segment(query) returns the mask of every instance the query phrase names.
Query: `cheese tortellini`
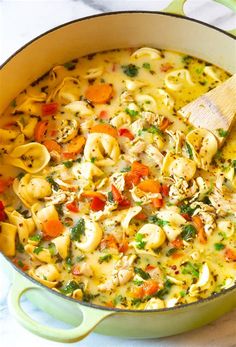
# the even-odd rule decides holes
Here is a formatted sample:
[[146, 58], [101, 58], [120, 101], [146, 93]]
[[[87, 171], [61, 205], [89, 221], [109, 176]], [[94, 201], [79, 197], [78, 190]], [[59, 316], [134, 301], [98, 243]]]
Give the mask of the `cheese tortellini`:
[[15, 255], [16, 247], [15, 240], [17, 231], [17, 227], [9, 223], [0, 222], [0, 251], [1, 251], [7, 256], [13, 256]]
[[187, 181], [191, 180], [194, 176], [196, 171], [196, 163], [192, 160], [185, 157], [180, 157], [179, 155], [169, 152], [165, 157], [163, 162], [162, 171], [164, 175], [171, 175], [176, 176], [176, 177], [185, 179]]
[[95, 250], [101, 241], [103, 233], [102, 229], [101, 228], [97, 222], [94, 222], [88, 219], [86, 219], [85, 222], [85, 234], [83, 237], [81, 242], [76, 242], [77, 247], [81, 250], [85, 252], [91, 252]]
[[30, 218], [24, 218], [20, 213], [15, 210], [11, 208], [7, 208], [6, 211], [6, 213], [10, 222], [11, 223], [17, 227], [17, 231], [19, 238], [19, 239], [22, 244], [26, 244], [30, 235], [33, 233], [35, 229], [35, 225], [33, 220], [30, 216]]
[[19, 146], [17, 146], [10, 154], [7, 158], [7, 162], [12, 165], [20, 168], [24, 170], [29, 173], [36, 173], [42, 170], [48, 163], [50, 159], [50, 155], [48, 151], [45, 146], [39, 143], [33, 142], [31, 143], [26, 144]]

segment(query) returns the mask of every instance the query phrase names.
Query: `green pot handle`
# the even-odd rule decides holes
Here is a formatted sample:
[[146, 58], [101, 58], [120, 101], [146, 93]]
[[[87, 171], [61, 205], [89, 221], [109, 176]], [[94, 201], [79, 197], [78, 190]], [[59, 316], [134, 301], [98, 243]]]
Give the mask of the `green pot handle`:
[[8, 298], [8, 305], [10, 311], [20, 324], [28, 330], [37, 335], [47, 339], [59, 342], [73, 342], [80, 341], [93, 331], [96, 326], [104, 319], [109, 316], [115, 313], [111, 311], [103, 310], [96, 309], [76, 303], [75, 304], [82, 313], [83, 319], [80, 325], [74, 328], [68, 329], [62, 329], [50, 327], [42, 324], [36, 321], [29, 316], [22, 308], [20, 300], [23, 294], [30, 290], [44, 290], [38, 286], [34, 284], [29, 282], [27, 285], [24, 281], [19, 281], [14, 280], [13, 284], [10, 290]]
[[[184, 5], [187, 0], [172, 0], [170, 4], [164, 9], [161, 11], [168, 13], [177, 14], [182, 16], [186, 16], [186, 15], [184, 11]], [[229, 8], [235, 12], [236, 14], [236, 0], [213, 0]], [[234, 30], [227, 30], [227, 32], [236, 36], [236, 29], [232, 29]]]

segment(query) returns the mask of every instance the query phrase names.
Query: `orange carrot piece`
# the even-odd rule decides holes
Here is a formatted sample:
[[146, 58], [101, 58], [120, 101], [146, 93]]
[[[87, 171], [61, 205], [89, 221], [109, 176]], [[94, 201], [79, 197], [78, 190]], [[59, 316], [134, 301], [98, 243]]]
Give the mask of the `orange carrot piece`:
[[156, 208], [161, 208], [163, 206], [164, 202], [165, 201], [161, 198], [153, 198], [152, 201], [153, 206]]
[[99, 192], [91, 191], [86, 191], [82, 193], [81, 196], [87, 198], [99, 198], [99, 199], [104, 201], [106, 200], [106, 196], [103, 194]]
[[145, 165], [138, 162], [133, 162], [131, 166], [131, 172], [135, 173], [141, 177], [146, 176], [148, 176], [149, 172], [149, 168]]
[[63, 225], [59, 219], [52, 219], [43, 223], [43, 230], [44, 234], [45, 234], [50, 237], [54, 238], [58, 236], [62, 233], [63, 229]]
[[207, 237], [205, 232], [203, 223], [200, 217], [196, 215], [192, 217], [192, 220], [196, 227], [198, 232], [198, 238], [200, 243], [205, 244], [207, 241]]
[[68, 143], [65, 149], [65, 153], [71, 153], [76, 154], [80, 153], [86, 141], [84, 136], [80, 135], [71, 140], [70, 143]]
[[138, 184], [138, 188], [145, 192], [156, 193], [160, 193], [160, 191], [161, 187], [159, 182], [155, 180], [151, 179], [147, 179], [143, 181], [142, 181]]
[[117, 130], [117, 129], [108, 124], [104, 124], [106, 123], [102, 124], [98, 124], [92, 127], [90, 132], [93, 133], [104, 133], [114, 137], [117, 138], [118, 135]]
[[236, 251], [232, 249], [228, 248], [226, 249], [224, 254], [227, 261], [236, 261]]
[[113, 88], [111, 84], [107, 84], [103, 83], [105, 84], [98, 84], [90, 85], [85, 92], [85, 97], [93, 103], [98, 104], [103, 104], [107, 102], [112, 98], [113, 94]]
[[39, 121], [36, 125], [34, 131], [34, 138], [37, 142], [41, 142], [43, 139], [46, 133], [48, 125], [48, 122], [46, 121]]
[[118, 244], [116, 238], [111, 234], [107, 235], [101, 240], [100, 246], [100, 249], [101, 251], [107, 248], [118, 248]]
[[135, 219], [141, 220], [142, 221], [147, 219], [147, 215], [143, 212], [138, 213], [135, 217]]
[[127, 239], [124, 237], [122, 241], [119, 245], [119, 249], [118, 247], [119, 252], [124, 253], [129, 249], [127, 248], [129, 248]]
[[47, 140], [44, 141], [43, 144], [47, 148], [49, 152], [55, 151], [59, 153], [59, 155], [62, 151], [62, 148], [56, 141], [47, 139]]
[[169, 126], [171, 123], [169, 119], [165, 117], [164, 117], [162, 122], [159, 128], [160, 128], [161, 131], [165, 131]]
[[159, 285], [155, 280], [151, 279], [143, 283], [142, 288], [143, 286], [143, 291], [145, 295], [146, 296], [155, 294], [159, 289]]
[[177, 238], [170, 243], [176, 248], [181, 248], [183, 245], [183, 240], [182, 239], [177, 237]]
[[126, 173], [125, 178], [125, 180], [126, 188], [130, 189], [134, 186], [132, 185], [137, 185], [140, 181], [140, 176], [138, 174], [131, 171], [131, 172]]

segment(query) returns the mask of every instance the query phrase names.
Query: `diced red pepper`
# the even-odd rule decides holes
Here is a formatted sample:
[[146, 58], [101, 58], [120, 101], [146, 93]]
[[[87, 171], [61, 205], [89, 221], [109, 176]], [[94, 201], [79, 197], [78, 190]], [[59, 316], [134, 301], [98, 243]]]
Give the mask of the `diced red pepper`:
[[153, 206], [156, 208], [161, 208], [163, 206], [164, 202], [165, 201], [161, 198], [155, 198], [153, 199], [152, 200]]
[[99, 117], [101, 119], [108, 119], [109, 117], [108, 112], [104, 110], [102, 110], [99, 114], [98, 118]]
[[120, 136], [121, 136], [129, 138], [131, 140], [135, 139], [134, 138], [134, 136], [128, 129], [124, 128], [122, 128], [118, 130], [119, 137]]
[[70, 211], [75, 213], [79, 212], [79, 210], [77, 202], [74, 200], [73, 202], [66, 204], [67, 209], [70, 210]]
[[162, 72], [166, 72], [173, 68], [173, 66], [171, 64], [167, 62], [168, 63], [161, 64], [160, 69]]
[[180, 215], [188, 221], [191, 221], [192, 219], [190, 215], [186, 213], [183, 213]]
[[145, 271], [149, 272], [150, 271], [154, 270], [155, 268], [155, 266], [153, 266], [149, 264], [148, 264], [145, 269]]
[[1, 222], [5, 221], [7, 216], [6, 215], [6, 214], [4, 210], [4, 205], [2, 201], [0, 201], [0, 222]]
[[122, 202], [123, 198], [119, 190], [112, 184], [111, 189], [112, 189], [112, 193], [114, 201], [118, 203], [118, 204]]
[[131, 166], [131, 171], [141, 177], [146, 176], [148, 176], [149, 172], [149, 168], [147, 166], [136, 161], [137, 162], [133, 162]]
[[56, 102], [52, 102], [54, 103], [44, 104], [42, 106], [42, 116], [46, 116], [53, 115], [58, 111], [58, 104]]
[[131, 201], [129, 199], [125, 198], [123, 198], [121, 202], [119, 204], [119, 209], [123, 209], [128, 208], [131, 206]]
[[119, 247], [117, 245], [117, 241], [115, 237], [111, 234], [107, 235], [101, 240], [100, 246], [100, 249], [101, 251], [107, 248], [115, 248]]
[[125, 237], [119, 245], [119, 249], [118, 247], [119, 252], [124, 253], [128, 250], [128, 242], [126, 238]]
[[91, 202], [90, 206], [93, 211], [99, 211], [104, 209], [106, 202], [98, 198], [99, 197], [94, 197]]
[[142, 221], [147, 219], [147, 215], [143, 212], [138, 213], [135, 217], [135, 219], [141, 220]]
[[225, 254], [225, 259], [228, 261], [236, 261], [236, 251], [232, 249], [228, 248], [225, 250], [224, 256]]
[[181, 248], [183, 245], [183, 240], [180, 238], [178, 237], [170, 243], [176, 248]]
[[168, 197], [169, 193], [169, 186], [165, 185], [162, 185], [161, 188], [161, 193], [164, 197]]
[[131, 171], [131, 172], [126, 173], [125, 178], [125, 180], [126, 188], [130, 189], [134, 188], [133, 187], [134, 184], [135, 186], [139, 184], [141, 179], [140, 175], [138, 175], [138, 174]]

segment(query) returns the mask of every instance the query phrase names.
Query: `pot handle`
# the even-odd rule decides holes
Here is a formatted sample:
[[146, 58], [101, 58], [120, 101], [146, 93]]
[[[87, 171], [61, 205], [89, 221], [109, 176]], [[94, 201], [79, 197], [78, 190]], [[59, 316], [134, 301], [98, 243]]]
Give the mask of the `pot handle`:
[[[164, 9], [161, 11], [168, 13], [177, 14], [182, 16], [186, 16], [185, 12], [184, 11], [184, 5], [187, 0], [172, 0], [170, 4]], [[235, 0], [213, 0], [216, 2], [220, 3], [225, 6], [232, 10], [236, 13], [236, 4]], [[229, 33], [236, 36], [236, 29], [231, 29], [233, 30], [225, 30]]]
[[32, 283], [27, 284], [20, 281], [14, 280], [13, 284], [10, 290], [8, 297], [8, 303], [9, 309], [11, 313], [23, 327], [35, 334], [44, 338], [55, 341], [60, 342], [73, 342], [80, 341], [93, 331], [96, 326], [104, 319], [109, 316], [114, 314], [114, 312], [94, 308], [77, 304], [78, 309], [82, 312], [83, 319], [80, 325], [74, 328], [66, 329], [62, 329], [50, 327], [42, 324], [36, 321], [29, 316], [22, 308], [20, 300], [23, 294], [30, 290], [43, 290], [38, 286]]

